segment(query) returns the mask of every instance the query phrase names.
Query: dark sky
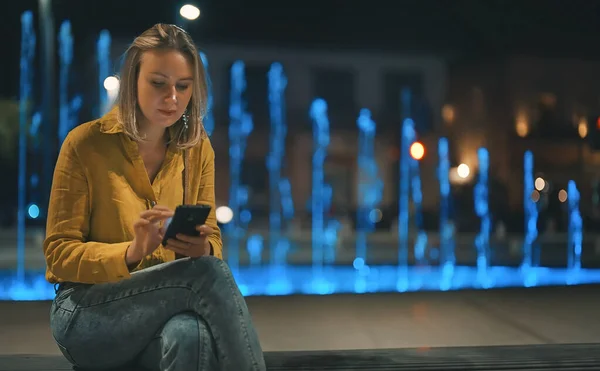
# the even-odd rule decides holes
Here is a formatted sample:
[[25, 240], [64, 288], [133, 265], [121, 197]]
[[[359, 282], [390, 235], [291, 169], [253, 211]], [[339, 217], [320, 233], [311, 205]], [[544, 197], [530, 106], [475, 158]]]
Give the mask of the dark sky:
[[[390, 0], [302, 0], [189, 0], [201, 8], [202, 16], [196, 21], [186, 26], [198, 43], [223, 41], [242, 43], [266, 43], [270, 44], [395, 50], [400, 51], [457, 52], [475, 56], [492, 53], [521, 52], [540, 55], [594, 58], [600, 57], [600, 0], [594, 0]], [[82, 41], [96, 38], [101, 29], [107, 28], [115, 38], [130, 39], [156, 22], [175, 23], [180, 3], [176, 1], [156, 0], [53, 0], [53, 7], [56, 32], [61, 21], [70, 18], [75, 36], [75, 48], [81, 47]], [[37, 10], [37, 0], [11, 0], [0, 4], [0, 30], [4, 36], [0, 61], [0, 96], [14, 96], [18, 87], [18, 74], [20, 31], [20, 15], [25, 9]]]

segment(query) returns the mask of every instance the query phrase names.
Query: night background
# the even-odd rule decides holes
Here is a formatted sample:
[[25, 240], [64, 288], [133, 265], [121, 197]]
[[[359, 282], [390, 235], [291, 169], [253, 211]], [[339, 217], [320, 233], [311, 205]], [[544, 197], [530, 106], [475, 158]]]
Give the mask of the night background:
[[[40, 274], [46, 268], [42, 249], [49, 192], [55, 163], [65, 130], [95, 119], [105, 113], [117, 91], [121, 57], [135, 36], [157, 23], [177, 24], [191, 34], [207, 63], [213, 102], [205, 122], [215, 154], [217, 218], [223, 231], [225, 260], [240, 267], [234, 273], [246, 296], [259, 296], [497, 289], [513, 287], [586, 285], [600, 281], [600, 1], [580, 0], [514, 1], [510, 0], [320, 1], [214, 0], [178, 1], [128, 0], [114, 1], [20, 0], [0, 4], [0, 160], [2, 171], [0, 196], [0, 300], [49, 300], [53, 293]], [[232, 105], [233, 67], [243, 62], [246, 90], [240, 93], [253, 124], [239, 169], [232, 161], [229, 149], [238, 144], [237, 120], [229, 114]], [[22, 15], [30, 10], [37, 45], [30, 67], [31, 97], [23, 100]], [[329, 140], [324, 163], [315, 164], [317, 123], [313, 109], [325, 101]], [[274, 171], [266, 164], [274, 146], [273, 127], [285, 125], [284, 150], [281, 167]], [[280, 112], [271, 99], [273, 92], [269, 77], [274, 66], [281, 66], [287, 83]], [[71, 64], [65, 67], [61, 27], [69, 21], [73, 47]], [[582, 336], [586, 324], [568, 327], [577, 342], [597, 342], [597, 335]], [[201, 9], [198, 19], [186, 19], [179, 9], [187, 3]], [[248, 202], [232, 198], [232, 188], [248, 190]], [[541, 336], [521, 343], [566, 342]], [[315, 266], [330, 268], [323, 281], [317, 280]], [[551, 306], [552, 299], [530, 300], [531, 306]], [[374, 348], [415, 345], [393, 342], [368, 346]], [[100, 36], [111, 36], [106, 49], [98, 50]], [[282, 256], [285, 275], [271, 269]], [[362, 128], [366, 124], [376, 127], [372, 139]], [[495, 344], [519, 343], [508, 337]], [[322, 170], [325, 183], [314, 183]], [[406, 269], [408, 280], [399, 279], [402, 269]], [[61, 106], [69, 116], [61, 118]], [[282, 226], [273, 229], [281, 216]]]
[[[491, 157], [505, 157], [505, 164], [497, 164], [494, 194], [500, 206], [506, 206], [508, 198], [515, 207], [495, 212], [516, 231], [523, 226], [520, 203], [521, 179], [513, 179], [520, 170], [511, 168], [523, 155], [507, 149], [519, 146], [533, 150], [535, 155], [553, 152], [569, 138], [569, 150], [587, 152], [564, 166], [573, 174], [557, 175], [548, 191], [556, 193], [566, 186], [566, 178], [585, 182], [579, 186], [585, 200], [597, 199], [594, 179], [590, 171], [575, 171], [572, 166], [588, 167], [598, 128], [594, 121], [600, 112], [600, 96], [595, 91], [595, 75], [586, 75], [585, 69], [594, 70], [600, 53], [594, 45], [600, 30], [598, 1], [423, 1], [381, 2], [374, 6], [357, 1], [284, 3], [280, 2], [202, 1], [200, 19], [187, 21], [178, 13], [183, 2], [153, 1], [113, 1], [93, 2], [52, 0], [48, 16], [57, 35], [63, 21], [70, 20], [73, 38], [73, 57], [68, 84], [68, 94], [81, 96], [83, 104], [76, 118], [79, 123], [99, 117], [96, 45], [100, 31], [109, 30], [112, 40], [110, 73], [117, 74], [121, 55], [129, 42], [143, 30], [158, 22], [181, 24], [192, 34], [200, 49], [210, 55], [212, 47], [244, 48], [250, 55], [255, 49], [257, 61], [247, 63], [248, 90], [245, 94], [249, 110], [255, 117], [256, 137], [261, 127], [268, 128], [267, 83], [268, 55], [283, 51], [301, 60], [305, 53], [345, 54], [347, 65], [307, 64], [310, 94], [328, 100], [332, 129], [352, 130], [360, 108], [371, 108], [378, 128], [378, 138], [399, 131], [401, 118], [399, 92], [403, 84], [413, 86], [417, 133], [427, 141], [448, 134], [454, 147], [461, 147], [475, 139], [461, 138], [463, 131], [474, 126], [484, 141], [509, 136]], [[36, 0], [6, 3], [0, 25], [4, 35], [0, 95], [5, 106], [18, 101], [19, 93], [20, 13], [32, 9], [36, 30], [40, 28], [40, 9]], [[439, 65], [440, 80], [435, 93], [428, 86], [427, 73], [414, 73], [414, 68], [383, 68], [380, 78], [377, 107], [366, 107], [354, 91], [363, 89], [355, 70], [369, 67], [360, 58], [392, 58], [424, 58]], [[2, 184], [2, 224], [8, 226], [14, 223], [16, 207], [17, 137], [14, 111], [5, 110], [2, 158], [5, 180]], [[59, 41], [54, 39], [54, 74], [49, 74], [42, 59], [42, 38], [38, 35], [33, 80], [34, 104], [46, 110], [42, 132], [49, 135], [57, 131], [58, 113], [58, 94], [56, 86], [48, 98], [42, 97], [44, 83], [58, 84]], [[220, 71], [219, 95], [215, 97], [216, 141], [225, 140], [227, 135], [228, 71]], [[290, 131], [310, 131], [307, 102], [288, 102]], [[58, 148], [59, 143], [45, 143], [42, 156], [47, 162], [41, 176], [41, 200], [48, 183], [48, 175]], [[524, 100], [528, 110], [529, 130], [524, 140], [515, 140], [515, 123], [519, 115], [517, 106]], [[471, 188], [467, 184], [456, 188], [455, 212], [470, 214]], [[565, 227], [559, 203], [547, 200], [542, 218], [551, 217], [564, 231]], [[472, 117], [477, 93], [486, 112], [480, 117]], [[444, 106], [457, 116], [452, 124], [444, 125], [442, 114]], [[586, 118], [589, 129], [584, 140], [577, 134], [581, 117]], [[555, 167], [550, 159], [536, 168], [541, 175]], [[596, 208], [584, 211], [585, 218], [595, 218]], [[434, 157], [426, 156], [423, 166], [434, 165]], [[383, 206], [394, 215], [394, 200]], [[544, 98], [554, 102], [552, 108], [542, 107]], [[388, 144], [392, 151], [400, 146], [399, 139]], [[453, 167], [465, 161], [455, 153]], [[259, 179], [244, 179], [246, 183], [261, 183]], [[535, 69], [538, 76], [532, 76], [527, 69]], [[431, 223], [437, 224], [437, 216], [433, 215]], [[429, 97], [421, 97], [428, 88]], [[262, 179], [255, 171], [246, 171]], [[260, 184], [253, 191], [261, 193]]]

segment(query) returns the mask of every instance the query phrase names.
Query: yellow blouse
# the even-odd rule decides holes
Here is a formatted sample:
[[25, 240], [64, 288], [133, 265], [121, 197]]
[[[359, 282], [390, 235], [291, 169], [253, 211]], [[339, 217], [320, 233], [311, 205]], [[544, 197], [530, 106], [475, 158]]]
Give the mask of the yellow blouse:
[[[174, 143], [169, 145], [166, 157], [153, 183], [151, 184], [136, 143], [123, 133], [123, 128], [117, 119], [117, 110], [113, 110], [101, 118], [81, 125], [71, 131], [62, 145], [55, 169], [50, 198], [45, 241], [43, 247], [47, 265], [46, 278], [50, 283], [65, 282], [98, 283], [118, 281], [129, 277], [130, 273], [125, 260], [125, 253], [134, 236], [133, 224], [141, 212], [158, 204], [174, 209], [183, 202], [183, 151], [178, 149]], [[211, 211], [206, 223], [216, 232], [209, 239], [215, 256], [222, 258], [222, 240], [215, 216], [214, 151], [208, 139], [203, 139], [199, 145], [188, 150], [187, 199], [211, 206]], [[133, 271], [175, 259], [175, 253], [160, 246], [153, 254], [145, 257]]]

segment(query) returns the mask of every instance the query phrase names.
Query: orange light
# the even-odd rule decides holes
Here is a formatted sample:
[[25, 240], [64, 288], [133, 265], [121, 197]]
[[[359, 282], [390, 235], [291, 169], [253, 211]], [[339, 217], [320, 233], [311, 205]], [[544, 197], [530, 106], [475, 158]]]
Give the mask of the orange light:
[[415, 142], [411, 145], [410, 150], [410, 155], [416, 160], [420, 160], [424, 157], [425, 153], [425, 149], [423, 145], [419, 142]]
[[596, 124], [597, 127], [600, 131], [600, 117], [598, 117]]

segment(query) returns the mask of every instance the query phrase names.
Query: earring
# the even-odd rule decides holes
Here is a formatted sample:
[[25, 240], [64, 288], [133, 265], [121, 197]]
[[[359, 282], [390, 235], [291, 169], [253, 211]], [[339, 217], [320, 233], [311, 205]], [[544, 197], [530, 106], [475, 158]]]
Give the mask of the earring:
[[186, 109], [183, 114], [182, 117], [184, 128], [185, 131], [189, 130], [188, 129], [188, 122], [189, 118], [188, 116], [187, 109]]

